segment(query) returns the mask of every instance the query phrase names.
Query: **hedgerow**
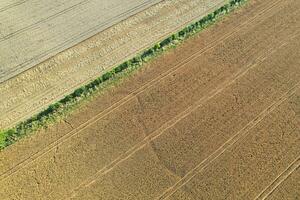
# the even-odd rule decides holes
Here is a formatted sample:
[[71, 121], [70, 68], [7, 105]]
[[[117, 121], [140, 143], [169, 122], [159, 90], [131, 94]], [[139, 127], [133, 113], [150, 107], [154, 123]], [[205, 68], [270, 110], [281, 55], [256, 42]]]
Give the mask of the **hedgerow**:
[[75, 90], [74, 92], [66, 96], [59, 101], [51, 105], [46, 109], [38, 114], [8, 130], [0, 131], [0, 150], [12, 144], [16, 141], [42, 127], [46, 127], [49, 122], [56, 121], [61, 116], [76, 105], [83, 99], [94, 93], [103, 83], [116, 78], [116, 76], [121, 76], [128, 70], [132, 71], [164, 51], [184, 40], [212, 24], [218, 19], [236, 8], [248, 0], [232, 0], [223, 6], [199, 20], [191, 24], [174, 34], [165, 39], [131, 59], [119, 65], [88, 84]]

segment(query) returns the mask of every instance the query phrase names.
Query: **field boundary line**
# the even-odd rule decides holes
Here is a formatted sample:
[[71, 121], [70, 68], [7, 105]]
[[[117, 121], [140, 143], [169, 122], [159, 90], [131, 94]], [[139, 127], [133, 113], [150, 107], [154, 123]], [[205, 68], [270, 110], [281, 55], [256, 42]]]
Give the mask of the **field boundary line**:
[[299, 81], [297, 84], [296, 84], [279, 98], [279, 100], [274, 102], [264, 110], [255, 118], [251, 121], [243, 128], [239, 131], [232, 137], [228, 140], [220, 147], [213, 153], [201, 162], [194, 168], [187, 173], [183, 178], [176, 182], [173, 186], [168, 189], [161, 195], [156, 199], [162, 200], [160, 199], [167, 199], [179, 189], [185, 185], [193, 178], [199, 173], [205, 169], [231, 147], [241, 139], [246, 137], [249, 133], [249, 131], [253, 128], [259, 123], [267, 116], [271, 113], [279, 106], [285, 101], [289, 98], [299, 89], [300, 83]]
[[[89, 79], [77, 84], [69, 89], [63, 91], [53, 99], [56, 99], [61, 98], [62, 95], [66, 93], [74, 91], [76, 89], [82, 85], [85, 84], [89, 83], [90, 81], [95, 79], [99, 77], [99, 74], [89, 78]], [[101, 74], [108, 70], [113, 69], [116, 64], [117, 66], [119, 62], [120, 64], [123, 60], [127, 60], [131, 58], [133, 53], [134, 56], [144, 49], [151, 45], [152, 44], [148, 44], [135, 51], [131, 54], [115, 64], [114, 64], [106, 69], [102, 68], [105, 69], [99, 73]], [[52, 87], [46, 90], [41, 94], [35, 95], [30, 99], [36, 99], [46, 94], [55, 89], [60, 85], [58, 84], [57, 84]], [[157, 43], [165, 38], [182, 26], [177, 26], [177, 27], [173, 29], [168, 33], [160, 37], [155, 43]], [[10, 113], [14, 111], [17, 108], [22, 106], [30, 101], [25, 102], [21, 103], [14, 107], [8, 110], [6, 113], [8, 112]], [[199, 19], [199, 17], [196, 18], [183, 25], [184, 28], [187, 24], [188, 24], [196, 19]], [[43, 106], [40, 106], [40, 107], [33, 110], [34, 111], [40, 110]], [[20, 117], [17, 121], [23, 120], [24, 118], [28, 118], [26, 117]], [[32, 112], [30, 113], [29, 113], [25, 116], [31, 116], [31, 115], [36, 112]], [[115, 49], [109, 53], [119, 50], [119, 48], [117, 49]], [[133, 39], [128, 40], [130, 41], [134, 41], [134, 37]], [[126, 45], [121, 45], [121, 47], [125, 46]], [[72, 78], [67, 79], [67, 80], [71, 80]], [[103, 56], [105, 56], [109, 54], [108, 52], [107, 54]], [[223, 4], [219, 4], [217, 5], [221, 5]], [[204, 15], [207, 13], [203, 14]], [[162, 0], [164, 1], [166, 0]]]
[[[241, 26], [245, 26], [245, 25], [250, 23], [257, 18], [262, 13], [269, 10], [282, 0], [279, 0], [274, 2], [272, 7], [268, 7], [264, 9], [259, 12], [260, 14], [258, 14], [251, 18], [247, 21], [248, 23], [241, 24], [233, 29], [237, 32], [239, 31], [234, 29], [237, 29]], [[90, 82], [90, 79], [77, 84], [73, 87], [62, 92], [54, 98], [56, 100], [60, 98], [66, 93], [74, 91], [77, 88], [81, 85]], [[32, 112], [26, 114], [14, 121], [20, 122], [19, 121], [27, 119], [30, 116], [37, 111], [42, 109], [43, 107], [44, 106], [40, 106], [32, 110]], [[44, 92], [41, 94], [35, 95], [30, 99], [37, 99], [42, 96], [43, 96], [58, 87], [59, 84], [56, 85], [48, 89]], [[13, 108], [8, 110], [9, 113], [14, 112], [16, 108], [23, 106], [30, 101], [25, 102], [21, 103]], [[167, 34], [161, 37], [160, 37], [158, 41], [160, 41], [167, 36], [182, 26], [178, 26]], [[206, 13], [202, 14], [202, 18], [206, 14], [210, 12], [218, 6], [222, 5], [222, 3], [220, 3]], [[149, 46], [148, 44], [133, 53], [134, 54], [136, 54], [147, 47], [147, 46]], [[184, 24], [183, 27], [189, 24], [197, 19], [199, 19], [199, 17], [198, 17]], [[113, 68], [114, 67], [110, 67], [101, 72], [102, 73], [103, 73], [108, 70]], [[91, 78], [91, 80], [95, 79], [100, 76], [99, 75], [95, 75], [95, 76]], [[132, 56], [126, 56], [125, 60], [130, 58]], [[213, 41], [211, 44], [215, 42], [217, 41]], [[130, 41], [133, 40], [132, 38]], [[227, 38], [222, 38], [225, 39]]]
[[[59, 95], [53, 99], [57, 99], [59, 98], [64, 94], [68, 92], [70, 92], [77, 88], [82, 84], [85, 84], [89, 82], [90, 81], [84, 81], [83, 83], [79, 83], [77, 84], [73, 87], [71, 89], [65, 90]], [[28, 114], [21, 117], [20, 116], [18, 120], [15, 121], [20, 121], [25, 119], [32, 115], [34, 113], [42, 108], [44, 106], [40, 106], [29, 113]], [[48, 89], [43, 93], [32, 97], [31, 100], [32, 102], [32, 99], [37, 99], [42, 96], [43, 96], [48, 93], [52, 90], [58, 87], [57, 86], [57, 85]], [[9, 110], [8, 109], [8, 113], [11, 113], [15, 111], [15, 109], [20, 107], [23, 106], [29, 102], [31, 101], [23, 102], [13, 108]], [[210, 45], [212, 45], [214, 43], [220, 42], [223, 40], [228, 38], [229, 36], [225, 38], [226, 35], [220, 39], [214, 41], [209, 44]], [[235, 30], [236, 29], [240, 28], [238, 27], [240, 26], [244, 26], [252, 22], [252, 21], [249, 20], [248, 23], [240, 24], [239, 26], [235, 27], [234, 31], [238, 32], [239, 30]], [[260, 15], [258, 14], [252, 18], [250, 19], [253, 20], [254, 20]], [[206, 48], [202, 49], [198, 52], [195, 53], [195, 54], [200, 52], [206, 50], [204, 49]], [[96, 76], [91, 79], [94, 79], [100, 76], [97, 75]], [[261, 13], [267, 10], [267, 9], [260, 11], [260, 13]], [[163, 38], [166, 36], [163, 36], [159, 41]], [[274, 3], [274, 4], [279, 2], [278, 1]], [[134, 53], [141, 51], [139, 50]], [[215, 47], [217, 45], [216, 43]], [[103, 70], [102, 74], [104, 72]], [[234, 34], [233, 32], [232, 35]], [[188, 59], [190, 58], [185, 58]], [[278, 0], [280, 1], [282, 0]], [[188, 22], [187, 24], [189, 24]]]
[[[200, 107], [205, 103], [220, 93], [225, 89], [233, 84], [237, 80], [245, 75], [249, 71], [255, 67], [256, 67], [258, 63], [250, 63], [247, 67], [243, 68], [235, 74], [231, 76], [232, 79], [227, 80], [218, 86], [218, 87], [211, 91], [205, 96], [201, 98], [186, 109], [168, 121], [159, 128], [151, 133], [150, 135], [144, 138], [144, 139], [129, 150], [114, 160], [108, 165], [104, 167], [94, 174], [88, 179], [84, 181], [76, 188], [75, 187], [75, 192], [83, 188], [83, 187], [87, 187], [94, 183], [99, 178], [106, 174], [110, 171], [116, 166], [127, 159], [145, 146], [150, 142], [154, 140], [163, 134], [167, 130], [175, 125], [180, 121], [186, 117]], [[279, 48], [283, 46], [285, 43], [272, 50], [269, 54], [263, 55], [255, 60], [257, 61], [263, 62], [267, 56], [274, 52]], [[75, 194], [71, 195], [74, 196]]]
[[299, 168], [300, 164], [300, 156], [298, 156], [281, 174], [274, 179], [272, 183], [265, 188], [259, 195], [255, 197], [255, 199], [264, 200], [275, 191], [275, 189], [283, 183], [293, 172]]
[[[131, 93], [124, 98], [118, 101], [111, 106], [94, 116], [94, 117], [83, 123], [79, 126], [58, 139], [58, 140], [54, 141], [40, 151], [37, 152], [32, 155], [8, 170], [7, 170], [0, 175], [1, 181], [9, 177], [15, 173], [40, 157], [54, 149], [68, 139], [73, 137], [86, 128], [112, 112], [123, 105], [124, 105], [134, 98], [135, 96], [140, 94], [147, 89], [151, 87], [166, 77], [180, 69], [190, 62], [197, 58], [203, 53], [215, 47], [218, 43], [213, 46], [208, 47], [201, 50], [201, 54], [197, 55], [200, 51], [194, 54], [183, 61], [178, 63], [173, 67], [161, 75], [153, 79], [146, 84]], [[228, 38], [233, 34], [228, 34]]]

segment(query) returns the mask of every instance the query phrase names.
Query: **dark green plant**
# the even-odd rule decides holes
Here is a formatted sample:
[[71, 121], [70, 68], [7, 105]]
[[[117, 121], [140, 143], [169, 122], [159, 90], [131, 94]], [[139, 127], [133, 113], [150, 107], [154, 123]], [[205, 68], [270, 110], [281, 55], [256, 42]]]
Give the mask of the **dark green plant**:
[[51, 105], [46, 109], [38, 114], [25, 121], [18, 124], [15, 128], [2, 131], [0, 131], [0, 149], [5, 148], [19, 139], [33, 132], [41, 127], [45, 127], [49, 122], [54, 121], [61, 115], [72, 108], [81, 100], [90, 95], [97, 90], [100, 85], [109, 80], [113, 80], [117, 75], [122, 73], [129, 69], [133, 71], [137, 67], [141, 66], [142, 64], [175, 44], [178, 40], [181, 41], [200, 31], [204, 28], [213, 23], [220, 17], [226, 14], [237, 7], [248, 0], [231, 0], [230, 2], [224, 5], [218, 9], [199, 20], [189, 25], [178, 32], [165, 39], [152, 47], [146, 50], [142, 53], [127, 61], [119, 65], [115, 68], [96, 79], [92, 81], [88, 84], [80, 88], [76, 89], [73, 93], [66, 96], [62, 99], [56, 103]]

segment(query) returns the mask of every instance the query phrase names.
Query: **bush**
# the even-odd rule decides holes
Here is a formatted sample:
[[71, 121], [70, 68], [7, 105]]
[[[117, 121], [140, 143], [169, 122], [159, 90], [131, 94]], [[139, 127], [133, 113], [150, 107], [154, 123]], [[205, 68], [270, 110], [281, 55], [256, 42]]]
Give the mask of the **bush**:
[[163, 48], [171, 43], [172, 41], [171, 37], [170, 37], [166, 39], [161, 42], [160, 43], [160, 47]]
[[147, 57], [149, 57], [153, 56], [154, 52], [155, 51], [151, 48], [152, 49], [147, 50], [141, 55], [141, 59], [144, 61], [146, 61]]
[[175, 44], [178, 39], [183, 40], [196, 32], [201, 30], [208, 25], [215, 21], [218, 17], [223, 15], [227, 13], [248, 0], [232, 0], [223, 6], [194, 23], [189, 25], [181, 30], [177, 33], [170, 36], [159, 43], [150, 48], [146, 50], [140, 55], [138, 55], [131, 59], [119, 65], [115, 68], [109, 72], [107, 72], [100, 77], [91, 82], [85, 86], [75, 90], [72, 94], [68, 95], [61, 100], [57, 103], [50, 105], [48, 108], [24, 122], [20, 123], [13, 129], [6, 130], [4, 131], [0, 131], [0, 149], [4, 148], [17, 140], [27, 134], [37, 129], [38, 127], [45, 126], [47, 122], [53, 119], [58, 111], [63, 112], [63, 109], [67, 109], [72, 106], [76, 104], [81, 97], [87, 96], [97, 89], [100, 84], [113, 78], [116, 74], [120, 73], [129, 68], [133, 69], [154, 56], [156, 52], [162, 52], [165, 48]]
[[106, 73], [102, 75], [102, 81], [106, 81], [110, 79], [113, 75], [112, 72], [106, 72]]
[[125, 62], [119, 65], [119, 66], [115, 68], [115, 73], [119, 73], [128, 68], [129, 65], [128, 62]]

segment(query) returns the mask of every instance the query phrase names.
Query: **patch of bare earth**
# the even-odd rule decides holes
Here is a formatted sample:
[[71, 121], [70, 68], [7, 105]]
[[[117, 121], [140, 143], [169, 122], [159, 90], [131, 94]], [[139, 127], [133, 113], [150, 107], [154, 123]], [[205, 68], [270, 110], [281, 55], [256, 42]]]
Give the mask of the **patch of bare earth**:
[[[226, 19], [152, 62], [133, 76], [123, 81], [120, 85], [110, 89], [101, 96], [96, 97], [71, 116], [62, 122], [21, 141], [1, 152], [0, 181], [0, 194], [3, 199], [54, 199], [63, 198], [86, 199], [250, 199], [263, 196], [271, 198], [278, 190], [285, 190], [280, 195], [297, 195], [292, 187], [299, 179], [293, 175], [297, 172], [289, 168], [299, 156], [300, 145], [300, 82], [299, 53], [300, 37], [298, 32], [300, 13], [300, 3], [281, 0], [264, 1], [258, 0], [249, 2], [247, 6], [227, 17]], [[287, 171], [291, 171], [293, 179], [291, 184], [283, 178]], [[270, 190], [275, 190], [271, 195], [264, 195]], [[279, 176], [282, 184], [276, 184]]]

